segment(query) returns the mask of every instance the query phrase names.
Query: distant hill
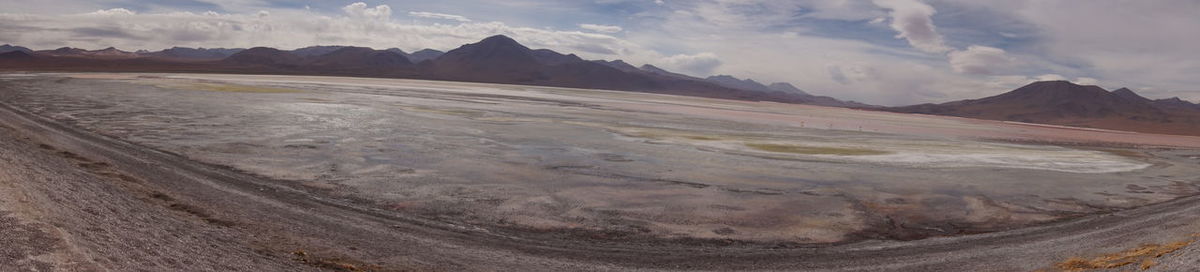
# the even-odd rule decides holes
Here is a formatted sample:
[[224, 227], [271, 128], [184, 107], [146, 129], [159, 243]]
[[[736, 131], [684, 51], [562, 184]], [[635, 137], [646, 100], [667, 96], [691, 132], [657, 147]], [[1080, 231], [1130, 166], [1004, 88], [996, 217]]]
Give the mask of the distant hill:
[[6, 53], [14, 51], [20, 51], [26, 53], [31, 53], [34, 51], [27, 48], [20, 46], [15, 46], [7, 44], [3, 44], [5, 45], [0, 45], [0, 53]]
[[310, 47], [299, 48], [288, 52], [298, 56], [305, 57], [310, 57], [323, 55], [339, 50], [348, 46], [308, 46]]
[[375, 50], [364, 47], [344, 47], [335, 51], [306, 59], [303, 65], [304, 70], [335, 74], [380, 76], [410, 74], [414, 67], [413, 63], [400, 53], [384, 50]]
[[16, 50], [0, 53], [0, 60], [17, 61], [26, 61], [34, 59], [34, 56], [26, 51]]
[[230, 49], [224, 48], [199, 48], [173, 47], [162, 51], [138, 53], [141, 55], [157, 57], [187, 59], [210, 60], [216, 60], [228, 57], [245, 49], [239, 48], [234, 48]]
[[1173, 98], [1153, 100], [1152, 103], [1157, 106], [1164, 109], [1177, 110], [1193, 110], [1200, 111], [1200, 104], [1185, 101], [1177, 97], [1173, 97]]
[[808, 93], [801, 90], [801, 89], [797, 88], [789, 83], [777, 82], [778, 83], [773, 83], [766, 87], [772, 90], [791, 93], [795, 93], [808, 95]]
[[412, 66], [412, 62], [405, 58], [403, 54], [386, 50], [382, 51], [364, 47], [343, 47], [343, 48], [315, 57], [308, 63], [311, 65], [325, 67], [359, 67], [377, 69], [389, 69]]
[[693, 77], [689, 76], [668, 71], [650, 64], [645, 64], [641, 66], [640, 65], [639, 70], [653, 74], [663, 76], [675, 78], [686, 79], [700, 79]]
[[[944, 115], [986, 119], [1122, 130], [1169, 134], [1200, 135], [1200, 110], [1183, 108], [1187, 105], [1168, 101], [1159, 102], [1145, 98], [1125, 88], [1110, 92], [1097, 86], [1085, 86], [1063, 81], [1041, 81], [1032, 83], [1009, 92], [994, 96], [977, 99], [956, 101], [939, 104], [925, 104], [902, 107], [887, 108], [887, 111]], [[1175, 108], [1176, 103], [1182, 108]]]
[[705, 78], [706, 81], [712, 82], [725, 87], [748, 90], [768, 92], [772, 90], [766, 86], [751, 79], [742, 80], [728, 75], [717, 75]]
[[142, 56], [134, 52], [123, 51], [113, 47], [97, 50], [88, 50], [76, 48], [64, 47], [52, 50], [34, 51], [35, 54], [55, 56], [66, 57], [83, 57], [103, 59], [114, 59], [135, 58]]
[[267, 47], [255, 47], [241, 51], [226, 58], [220, 61], [225, 63], [252, 66], [257, 66], [281, 68], [298, 68], [304, 61], [304, 57], [291, 52], [281, 50]]
[[429, 49], [423, 49], [412, 53], [407, 56], [412, 63], [419, 63], [427, 60], [431, 60], [439, 57], [445, 53], [437, 50]]
[[605, 61], [607, 60], [593, 60], [593, 62], [607, 66], [625, 72], [641, 72], [640, 69], [621, 60]]

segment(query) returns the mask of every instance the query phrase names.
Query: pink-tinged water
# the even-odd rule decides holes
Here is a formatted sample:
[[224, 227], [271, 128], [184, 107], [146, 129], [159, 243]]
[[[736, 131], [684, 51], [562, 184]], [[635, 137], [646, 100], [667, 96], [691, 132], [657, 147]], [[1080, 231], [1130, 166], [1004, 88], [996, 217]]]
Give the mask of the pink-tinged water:
[[1010, 122], [939, 116], [895, 113], [804, 105], [797, 105], [762, 102], [714, 101], [711, 105], [641, 102], [613, 102], [606, 105], [625, 109], [688, 115], [696, 117], [797, 127], [873, 132], [942, 137], [955, 137], [1089, 143], [1113, 143], [1156, 146], [1200, 147], [1200, 137], [1141, 133], [1120, 131]]

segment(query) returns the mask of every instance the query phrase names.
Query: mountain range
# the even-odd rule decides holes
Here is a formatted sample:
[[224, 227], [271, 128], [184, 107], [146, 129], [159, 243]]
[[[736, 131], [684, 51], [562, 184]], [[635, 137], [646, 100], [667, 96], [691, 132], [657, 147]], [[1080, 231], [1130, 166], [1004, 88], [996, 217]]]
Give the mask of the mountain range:
[[1153, 100], [1144, 97], [1127, 88], [1121, 88], [1110, 92], [1098, 86], [1080, 85], [1065, 81], [1038, 81], [1009, 92], [989, 97], [936, 104], [924, 104], [882, 109], [887, 111], [955, 116], [973, 118], [1059, 125], [1179, 135], [1200, 135], [1200, 105], [1177, 98]]
[[408, 53], [396, 48], [380, 50], [365, 47], [343, 46], [313, 46], [291, 50], [262, 47], [243, 49], [177, 47], [155, 52], [142, 51], [130, 52], [116, 49], [88, 50], [67, 47], [50, 50], [35, 50], [13, 45], [0, 45], [0, 70], [44, 71], [169, 72], [195, 72], [355, 76], [444, 80], [615, 90], [755, 101], [767, 101], [869, 109], [897, 112], [955, 116], [975, 118], [1169, 134], [1200, 135], [1200, 105], [1177, 98], [1151, 100], [1125, 88], [1109, 91], [1096, 86], [1085, 86], [1063, 81], [1035, 82], [1006, 93], [985, 98], [898, 107], [881, 107], [810, 94], [787, 83], [764, 84], [754, 80], [722, 75], [700, 78], [673, 72], [648, 64], [635, 66], [620, 60], [586, 60], [574, 54], [564, 54], [546, 49], [531, 49], [506, 36], [497, 35], [444, 52], [430, 49]]
[[463, 81], [616, 90], [756, 101], [767, 101], [845, 107], [873, 107], [862, 103], [841, 101], [830, 97], [811, 95], [787, 83], [774, 83], [769, 86], [750, 80], [743, 80], [727, 76], [699, 78], [667, 71], [649, 64], [637, 67], [620, 60], [586, 60], [574, 54], [564, 54], [548, 49], [531, 49], [506, 36], [498, 35], [445, 52], [429, 49], [409, 53], [397, 48], [378, 50], [364, 47], [342, 46], [313, 46], [290, 50], [261, 47], [242, 49], [177, 47], [155, 52], [142, 51], [130, 52], [111, 48], [92, 50], [65, 47], [52, 50], [35, 51], [15, 46], [1, 47], [10, 52], [0, 52], [0, 70], [94, 71], [213, 72], [361, 76]]

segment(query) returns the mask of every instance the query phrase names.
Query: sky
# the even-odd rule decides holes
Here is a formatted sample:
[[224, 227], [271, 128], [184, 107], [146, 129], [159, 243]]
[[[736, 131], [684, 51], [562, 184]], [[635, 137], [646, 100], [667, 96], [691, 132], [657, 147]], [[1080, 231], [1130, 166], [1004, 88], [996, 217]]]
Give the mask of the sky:
[[699, 77], [723, 74], [765, 82], [788, 82], [810, 93], [881, 105], [904, 105], [976, 98], [998, 94], [1037, 80], [1064, 80], [1114, 89], [1126, 86], [1150, 98], [1178, 97], [1200, 102], [1200, 0], [1072, 0], [1050, 1], [1028, 0], [655, 0], [362, 1], [190, 0], [137, 1], [129, 0], [0, 0], [0, 42], [44, 50], [67, 46], [88, 49], [159, 50], [175, 46], [217, 48], [265, 46], [290, 49], [314, 45], [354, 45], [382, 49], [395, 47], [410, 52], [427, 47], [444, 51], [497, 34], [507, 35], [530, 47], [551, 49], [591, 59], [621, 59], [636, 65], [648, 64]]

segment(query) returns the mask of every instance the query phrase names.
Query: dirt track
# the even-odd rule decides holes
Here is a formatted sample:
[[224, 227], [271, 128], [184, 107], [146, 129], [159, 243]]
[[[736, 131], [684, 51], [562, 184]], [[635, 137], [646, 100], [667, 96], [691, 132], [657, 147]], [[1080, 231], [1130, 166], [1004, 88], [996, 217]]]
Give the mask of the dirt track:
[[[487, 271], [660, 270], [686, 269], [728, 270], [743, 269], [856, 271], [1025, 271], [1046, 268], [1071, 256], [1087, 256], [1123, 250], [1142, 244], [1184, 240], [1200, 229], [1200, 197], [1190, 197], [1111, 214], [1092, 216], [1043, 226], [996, 233], [904, 242], [870, 241], [844, 245], [801, 247], [783, 245], [697, 243], [651, 240], [626, 244], [573, 239], [567, 234], [514, 232], [470, 227], [412, 217], [341, 199], [330, 199], [280, 182], [202, 163], [62, 125], [0, 103], [0, 158], [6, 166], [0, 171], [0, 226], [6, 234], [0, 242], [11, 246], [0, 250], [0, 270], [131, 270], [286, 271], [353, 266], [372, 270]], [[1182, 256], [1166, 255], [1160, 269], [1187, 267], [1196, 255]], [[1188, 247], [1175, 254], [1194, 252], [1195, 247]]]

